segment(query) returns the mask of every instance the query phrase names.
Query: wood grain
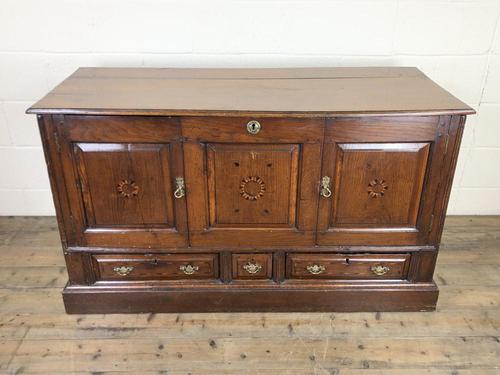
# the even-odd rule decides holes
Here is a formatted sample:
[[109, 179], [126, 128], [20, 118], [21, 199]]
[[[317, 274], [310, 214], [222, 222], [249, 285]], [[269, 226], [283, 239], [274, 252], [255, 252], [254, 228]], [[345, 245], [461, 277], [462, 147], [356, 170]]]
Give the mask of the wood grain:
[[471, 114], [474, 110], [444, 90], [415, 68], [386, 68], [255, 69], [149, 69], [127, 68], [81, 68], [30, 109], [29, 113], [104, 114], [160, 115], [164, 116], [193, 114], [204, 115], [225, 115], [229, 114], [270, 115], [281, 113], [290, 116], [338, 116], [346, 114], [384, 114], [389, 112], [393, 114]]

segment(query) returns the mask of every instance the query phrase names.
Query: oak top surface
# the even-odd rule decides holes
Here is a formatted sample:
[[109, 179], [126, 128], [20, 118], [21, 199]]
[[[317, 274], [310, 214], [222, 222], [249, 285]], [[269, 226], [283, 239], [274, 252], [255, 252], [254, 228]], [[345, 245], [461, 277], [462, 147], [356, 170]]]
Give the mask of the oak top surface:
[[416, 68], [381, 67], [377, 68], [303, 68], [281, 69], [220, 69], [80, 68], [29, 109], [28, 113], [104, 114], [117, 115], [207, 115], [230, 114], [282, 114], [312, 116], [407, 114], [473, 114], [474, 110], [436, 84]]

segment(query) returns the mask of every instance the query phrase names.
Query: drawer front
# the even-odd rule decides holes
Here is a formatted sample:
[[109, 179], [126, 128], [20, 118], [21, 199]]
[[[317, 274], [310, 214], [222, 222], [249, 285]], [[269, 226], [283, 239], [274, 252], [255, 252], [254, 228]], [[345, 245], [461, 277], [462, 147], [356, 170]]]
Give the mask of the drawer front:
[[217, 254], [199, 254], [193, 255], [177, 254], [165, 255], [151, 254], [145, 255], [141, 254], [135, 255], [118, 254], [116, 255], [93, 255], [94, 269], [95, 267], [97, 281], [129, 281], [195, 279], [216, 279], [218, 276], [218, 269]]
[[398, 280], [405, 279], [408, 272], [410, 254], [364, 254], [360, 255], [340, 254], [289, 254], [287, 257], [287, 278], [311, 279], [309, 278], [320, 279], [393, 279]]
[[270, 279], [272, 276], [272, 254], [232, 254], [232, 279]]

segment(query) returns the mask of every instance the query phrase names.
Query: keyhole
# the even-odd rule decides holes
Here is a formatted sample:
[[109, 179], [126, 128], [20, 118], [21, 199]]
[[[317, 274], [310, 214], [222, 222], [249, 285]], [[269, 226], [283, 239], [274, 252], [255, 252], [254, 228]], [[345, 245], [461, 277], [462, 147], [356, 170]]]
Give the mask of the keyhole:
[[345, 261], [346, 264], [350, 264], [350, 259], [348, 258], [346, 258]]
[[248, 122], [246, 126], [247, 130], [250, 134], [256, 134], [260, 131], [261, 127], [260, 123], [254, 120]]

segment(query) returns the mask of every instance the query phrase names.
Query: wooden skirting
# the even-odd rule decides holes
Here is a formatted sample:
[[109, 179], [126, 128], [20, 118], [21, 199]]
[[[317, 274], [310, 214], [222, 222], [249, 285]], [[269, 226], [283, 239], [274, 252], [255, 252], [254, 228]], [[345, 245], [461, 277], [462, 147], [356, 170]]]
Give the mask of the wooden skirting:
[[438, 293], [437, 285], [433, 284], [390, 286], [373, 288], [360, 286], [340, 287], [320, 290], [316, 289], [250, 289], [216, 290], [212, 289], [184, 290], [171, 290], [115, 288], [99, 289], [88, 287], [66, 287], [63, 293], [67, 313], [134, 313], [149, 312], [153, 305], [156, 312], [274, 312], [298, 312], [319, 311], [338, 312], [361, 311], [431, 311], [435, 309]]

